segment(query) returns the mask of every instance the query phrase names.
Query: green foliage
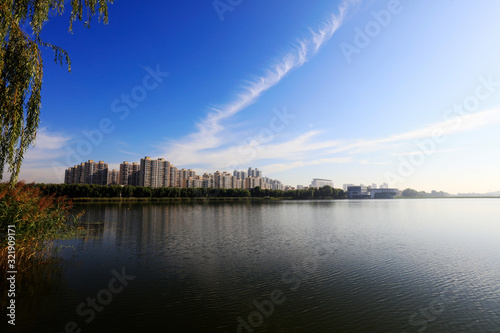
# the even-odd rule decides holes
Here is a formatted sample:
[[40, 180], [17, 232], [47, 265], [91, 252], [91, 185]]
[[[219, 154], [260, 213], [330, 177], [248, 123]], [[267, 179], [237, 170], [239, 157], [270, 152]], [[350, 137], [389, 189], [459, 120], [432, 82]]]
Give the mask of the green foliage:
[[402, 196], [405, 197], [416, 197], [418, 196], [418, 192], [417, 191], [413, 189], [408, 188], [402, 191]]
[[[43, 73], [43, 64], [40, 47], [51, 48], [54, 53], [54, 61], [60, 64], [67, 63], [69, 72], [71, 68], [69, 54], [61, 48], [41, 40], [40, 36], [44, 23], [48, 21], [50, 16], [61, 15], [65, 10], [64, 0], [0, 0], [0, 36], [1, 40], [0, 51], [0, 123], [1, 127], [0, 136], [0, 180], [2, 179], [4, 165], [8, 164], [11, 175], [10, 181], [12, 186], [16, 183], [24, 155], [29, 146], [34, 143], [39, 122], [39, 117], [41, 105], [41, 92]], [[69, 31], [72, 32], [73, 22], [77, 19], [84, 22], [84, 26], [89, 27], [93, 16], [98, 15], [98, 19], [108, 23], [108, 4], [113, 0], [72, 0]], [[32, 31], [24, 31], [22, 27], [26, 22]]]
[[280, 190], [263, 189], [256, 187], [252, 190], [237, 188], [228, 189], [218, 188], [178, 188], [164, 187], [158, 188], [126, 186], [112, 185], [114, 186], [79, 184], [38, 184], [44, 193], [59, 196], [66, 196], [70, 198], [178, 198], [262, 198], [266, 197], [273, 198], [304, 199], [341, 199], [345, 198], [345, 194], [343, 190], [325, 186], [319, 189], [295, 190], [290, 190], [286, 191]]
[[426, 197], [435, 198], [451, 196], [449, 195], [451, 194], [441, 191], [438, 192], [434, 190], [430, 193], [424, 192], [426, 191], [417, 191], [413, 189], [409, 188], [408, 188], [402, 191], [402, 197], [411, 198], [420, 197], [418, 198]]

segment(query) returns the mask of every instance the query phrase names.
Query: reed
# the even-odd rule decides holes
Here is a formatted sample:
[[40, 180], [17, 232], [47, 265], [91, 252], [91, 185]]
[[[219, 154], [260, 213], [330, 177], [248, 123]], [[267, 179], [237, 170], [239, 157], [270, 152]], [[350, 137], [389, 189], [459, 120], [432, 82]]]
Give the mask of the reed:
[[[65, 197], [59, 197], [43, 194], [42, 189], [32, 184], [21, 182], [14, 185], [7, 183], [0, 183], [0, 271], [5, 272], [11, 270], [17, 270], [17, 282], [21, 284], [24, 276], [23, 272], [31, 271], [41, 265], [57, 260], [57, 248], [54, 242], [59, 239], [65, 239], [77, 236], [84, 231], [78, 224], [78, 219], [81, 214], [71, 215], [72, 202]], [[13, 263], [8, 261], [13, 256], [9, 256], [9, 229], [14, 232], [11, 244], [13, 239], [15, 243], [15, 264], [14, 269], [8, 265]], [[5, 279], [0, 279], [0, 287], [4, 287]]]

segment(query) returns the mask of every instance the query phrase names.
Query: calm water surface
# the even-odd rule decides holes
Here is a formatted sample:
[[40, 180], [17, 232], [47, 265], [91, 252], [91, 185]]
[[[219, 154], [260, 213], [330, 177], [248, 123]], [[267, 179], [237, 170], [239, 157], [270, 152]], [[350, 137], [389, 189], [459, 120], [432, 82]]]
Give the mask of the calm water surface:
[[500, 332], [500, 199], [424, 199], [418, 200], [240, 202], [177, 204], [85, 204], [77, 207], [86, 211], [85, 220], [98, 236], [65, 243], [74, 247], [64, 250], [64, 266], [50, 275], [50, 282], [35, 290], [35, 297], [19, 299], [16, 332], [103, 332], [404, 332]]

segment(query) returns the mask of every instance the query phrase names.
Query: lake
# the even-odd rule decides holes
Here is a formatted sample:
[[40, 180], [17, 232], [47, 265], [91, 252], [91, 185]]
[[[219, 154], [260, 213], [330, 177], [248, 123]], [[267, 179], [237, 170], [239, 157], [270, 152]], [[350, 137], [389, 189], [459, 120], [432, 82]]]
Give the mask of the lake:
[[62, 252], [63, 266], [48, 266], [33, 282], [34, 297], [18, 298], [17, 324], [13, 332], [154, 332], [407, 332], [500, 332], [500, 199], [395, 199], [388, 200], [290, 201], [162, 203], [80, 204], [75, 208], [86, 211], [83, 221], [91, 231], [92, 237], [64, 242], [68, 247]]

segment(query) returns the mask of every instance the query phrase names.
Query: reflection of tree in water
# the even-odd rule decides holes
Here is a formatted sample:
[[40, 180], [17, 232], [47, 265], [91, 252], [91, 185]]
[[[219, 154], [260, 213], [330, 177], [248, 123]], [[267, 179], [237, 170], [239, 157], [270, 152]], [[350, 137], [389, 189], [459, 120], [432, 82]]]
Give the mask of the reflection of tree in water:
[[82, 221], [81, 226], [83, 229], [79, 236], [81, 238], [93, 238], [100, 237], [103, 235], [104, 231], [104, 222], [100, 222], [98, 221], [96, 222], [83, 222]]
[[76, 214], [80, 215], [79, 219], [79, 227], [82, 229], [80, 233], [78, 238], [88, 238], [101, 237], [104, 231], [105, 211], [105, 206], [98, 205], [89, 209], [82, 209], [82, 207], [75, 206], [73, 214], [76, 216]]

